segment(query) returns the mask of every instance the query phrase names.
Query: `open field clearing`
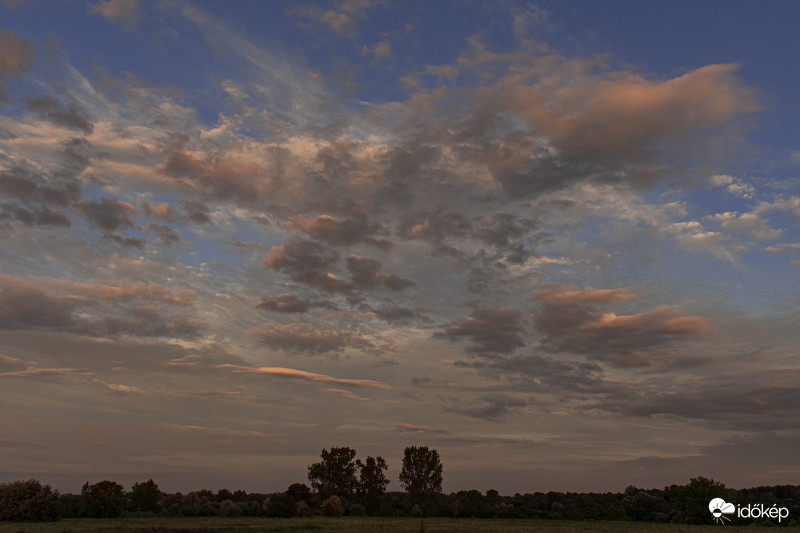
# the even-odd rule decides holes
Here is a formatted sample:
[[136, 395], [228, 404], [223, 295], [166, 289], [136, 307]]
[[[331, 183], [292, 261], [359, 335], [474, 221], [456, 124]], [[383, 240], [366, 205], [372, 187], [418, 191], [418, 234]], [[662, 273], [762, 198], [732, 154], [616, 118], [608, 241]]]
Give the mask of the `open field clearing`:
[[[547, 533], [613, 533], [643, 532], [650, 533], [687, 533], [709, 531], [718, 526], [698, 526], [679, 524], [661, 524], [630, 522], [589, 522], [533, 520], [418, 518], [363, 518], [359, 517], [331, 518], [314, 517], [285, 519], [267, 518], [162, 518], [140, 519], [73, 519], [47, 523], [0, 523], [0, 533], [81, 533], [85, 532], [188, 533], [210, 532], [219, 533], [247, 532], [251, 533], [284, 532], [288, 533], [315, 532], [345, 533], [356, 532], [408, 533], [520, 533], [524, 532]], [[725, 531], [754, 531], [752, 526], [726, 526]]]

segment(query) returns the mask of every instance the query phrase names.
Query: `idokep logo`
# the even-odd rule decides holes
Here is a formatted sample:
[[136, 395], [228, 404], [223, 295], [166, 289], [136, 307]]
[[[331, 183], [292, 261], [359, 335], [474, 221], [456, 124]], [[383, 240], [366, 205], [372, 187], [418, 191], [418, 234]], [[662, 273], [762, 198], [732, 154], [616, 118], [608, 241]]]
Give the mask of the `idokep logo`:
[[726, 521], [730, 522], [730, 519], [723, 515], [735, 513], [736, 509], [732, 503], [727, 503], [721, 498], [713, 498], [709, 504], [709, 511], [713, 514], [715, 523], [723, 523]]
[[737, 508], [734, 504], [726, 502], [721, 498], [714, 498], [709, 503], [709, 510], [714, 517], [714, 521], [719, 524], [723, 524], [732, 520], [725, 515], [734, 515], [739, 518], [748, 519], [777, 519], [778, 523], [789, 516], [789, 509], [785, 507], [778, 508], [776, 503], [770, 507], [763, 504], [751, 504]]

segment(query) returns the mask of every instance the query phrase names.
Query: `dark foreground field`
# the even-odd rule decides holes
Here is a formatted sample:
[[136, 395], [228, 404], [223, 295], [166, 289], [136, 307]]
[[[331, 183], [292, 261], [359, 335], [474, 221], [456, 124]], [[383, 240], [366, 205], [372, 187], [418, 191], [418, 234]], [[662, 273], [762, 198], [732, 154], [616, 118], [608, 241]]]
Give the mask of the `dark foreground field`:
[[[304, 532], [323, 533], [377, 532], [394, 533], [510, 533], [534, 532], [539, 533], [592, 533], [596, 532], [613, 533], [643, 532], [648, 533], [679, 533], [710, 532], [721, 526], [696, 526], [676, 524], [654, 524], [631, 522], [589, 522], [499, 519], [393, 518], [373, 518], [351, 517], [329, 518], [314, 517], [285, 519], [271, 518], [161, 518], [139, 519], [71, 519], [48, 523], [20, 523], [0, 522], [0, 533], [80, 533], [84, 532], [173, 533], [199, 533], [203, 532], [224, 533], [300, 533]], [[724, 531], [753, 531], [753, 527], [739, 527], [725, 526]]]

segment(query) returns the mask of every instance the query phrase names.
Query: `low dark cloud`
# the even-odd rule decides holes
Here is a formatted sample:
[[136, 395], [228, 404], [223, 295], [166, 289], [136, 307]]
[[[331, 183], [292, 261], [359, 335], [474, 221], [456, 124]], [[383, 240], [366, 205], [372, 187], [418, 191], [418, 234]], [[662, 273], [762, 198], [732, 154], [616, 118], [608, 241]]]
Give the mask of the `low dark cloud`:
[[208, 197], [218, 201], [232, 201], [245, 206], [252, 206], [262, 198], [264, 194], [274, 186], [273, 180], [269, 178], [269, 172], [255, 163], [236, 160], [230, 157], [218, 156], [199, 157], [185, 148], [186, 139], [178, 136], [165, 146], [163, 153], [166, 161], [158, 168], [162, 173], [200, 191]]
[[301, 231], [311, 237], [328, 243], [332, 245], [351, 245], [362, 242], [370, 244], [384, 250], [391, 248], [392, 243], [386, 239], [376, 238], [385, 231], [381, 225], [370, 221], [364, 213], [355, 213], [343, 218], [338, 218], [328, 215], [320, 215], [312, 219], [302, 216], [296, 217], [284, 225], [288, 228]]
[[334, 275], [339, 258], [338, 252], [328, 249], [320, 243], [299, 238], [289, 240], [280, 246], [273, 246], [264, 256], [263, 261], [265, 266], [286, 274], [292, 279], [301, 283], [329, 291], [344, 291], [348, 285]]
[[16, 205], [0, 205], [0, 219], [11, 220], [19, 222], [28, 226], [61, 227], [71, 227], [71, 222], [67, 215], [55, 209], [48, 207], [39, 207], [30, 209]]
[[152, 305], [142, 305], [133, 307], [125, 312], [124, 316], [105, 318], [92, 326], [111, 335], [131, 335], [137, 337], [160, 337], [189, 339], [200, 336], [204, 325], [181, 315], [166, 313], [162, 306]]
[[21, 39], [15, 35], [12, 31], [4, 29], [0, 29], [0, 102], [8, 102], [9, 97], [7, 90], [2, 84], [5, 78], [19, 75], [26, 71], [27, 66], [35, 55], [35, 50], [33, 45], [27, 41]]
[[182, 208], [185, 214], [194, 222], [204, 224], [208, 224], [213, 223], [209, 214], [210, 210], [208, 206], [199, 202], [191, 201], [183, 204]]
[[551, 350], [587, 354], [623, 366], [657, 366], [659, 361], [642, 356], [643, 352], [681, 340], [686, 340], [707, 330], [708, 320], [702, 317], [684, 315], [676, 308], [664, 307], [630, 315], [620, 315], [602, 306], [637, 297], [627, 289], [599, 290], [590, 288], [582, 291], [566, 286], [553, 286], [536, 294], [541, 306], [533, 314], [534, 324], [537, 330], [544, 335], [542, 345]]
[[292, 353], [301, 354], [314, 354], [339, 353], [349, 347], [367, 350], [374, 348], [374, 343], [368, 338], [347, 331], [327, 330], [318, 330], [307, 324], [288, 324], [284, 325], [268, 323], [251, 331], [252, 335], [260, 344]]
[[[496, 213], [490, 219], [482, 221], [474, 230], [474, 237], [489, 245], [494, 247], [503, 254], [510, 263], [521, 264], [533, 254], [532, 250], [526, 247], [526, 241], [538, 227], [538, 222], [530, 219], [522, 219], [514, 215], [503, 213]], [[539, 235], [533, 240], [539, 240], [543, 237]]]
[[527, 406], [527, 401], [520, 398], [502, 394], [494, 394], [481, 397], [481, 405], [473, 406], [459, 406], [448, 409], [453, 412], [474, 418], [491, 421], [496, 420], [516, 408]]
[[423, 239], [435, 243], [439, 243], [447, 239], [465, 237], [469, 236], [472, 230], [472, 224], [466, 216], [459, 212], [448, 210], [444, 210], [406, 219], [399, 228], [399, 233], [402, 237]]
[[121, 201], [111, 197], [104, 197], [98, 200], [80, 202], [77, 206], [79, 210], [89, 222], [103, 230], [110, 232], [122, 227], [133, 227], [133, 221], [130, 215], [135, 212], [134, 206], [129, 203]]
[[73, 300], [45, 292], [35, 283], [24, 279], [0, 274], [0, 327], [8, 329], [36, 327], [59, 328], [67, 328], [76, 325], [74, 313], [78, 305], [78, 301]]
[[385, 305], [379, 307], [373, 311], [377, 317], [389, 323], [405, 323], [419, 320], [426, 321], [430, 320], [424, 317], [414, 310], [409, 308], [395, 305]]
[[81, 194], [81, 188], [79, 184], [69, 180], [54, 180], [42, 175], [19, 168], [8, 170], [0, 172], [0, 192], [4, 195], [17, 198], [27, 204], [38, 204], [63, 207], [77, 201]]
[[264, 297], [256, 307], [258, 309], [283, 313], [304, 313], [313, 308], [317, 308], [336, 309], [336, 305], [331, 302], [324, 300], [302, 298], [292, 294], [282, 294], [278, 295]]
[[525, 322], [519, 310], [507, 307], [498, 309], [477, 309], [467, 318], [456, 324], [447, 327], [442, 331], [435, 332], [434, 337], [447, 339], [454, 341], [465, 339], [471, 342], [467, 349], [472, 352], [484, 354], [494, 354], [509, 353], [526, 345], [523, 336], [525, 332]]
[[352, 287], [363, 289], [373, 289], [385, 287], [391, 290], [396, 291], [416, 285], [413, 281], [396, 275], [392, 273], [381, 272], [382, 264], [380, 260], [374, 258], [352, 255], [346, 258], [347, 269], [350, 274]]
[[141, 228], [148, 232], [148, 234], [152, 232], [157, 235], [158, 243], [167, 246], [172, 246], [178, 244], [181, 240], [179, 232], [168, 226], [161, 224], [150, 224]]
[[42, 96], [44, 97], [28, 98], [25, 101], [27, 107], [41, 118], [50, 122], [55, 125], [81, 131], [87, 135], [91, 134], [94, 128], [87, 111], [76, 102], [72, 102], [65, 104], [51, 96]]

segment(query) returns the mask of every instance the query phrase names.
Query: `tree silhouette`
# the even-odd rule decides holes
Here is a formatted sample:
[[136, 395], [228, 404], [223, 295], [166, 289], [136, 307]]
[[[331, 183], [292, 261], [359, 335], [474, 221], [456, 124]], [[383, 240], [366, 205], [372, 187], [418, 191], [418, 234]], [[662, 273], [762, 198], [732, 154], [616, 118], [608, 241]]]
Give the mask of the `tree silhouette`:
[[422, 503], [440, 493], [442, 489], [442, 474], [443, 468], [437, 451], [426, 446], [411, 446], [405, 448], [402, 469], [399, 479], [414, 503]]
[[332, 496], [337, 496], [344, 502], [348, 501], [357, 486], [355, 455], [356, 451], [348, 447], [335, 447], [330, 450], [323, 449], [320, 455], [322, 461], [308, 466], [308, 478], [313, 489], [317, 491], [322, 499], [326, 500]]
[[380, 505], [381, 499], [386, 491], [386, 486], [389, 482], [384, 473], [388, 468], [386, 461], [380, 456], [376, 458], [368, 456], [363, 464], [360, 459], [355, 462], [360, 470], [359, 481], [357, 488], [357, 492], [363, 506], [371, 513], [376, 511]]

